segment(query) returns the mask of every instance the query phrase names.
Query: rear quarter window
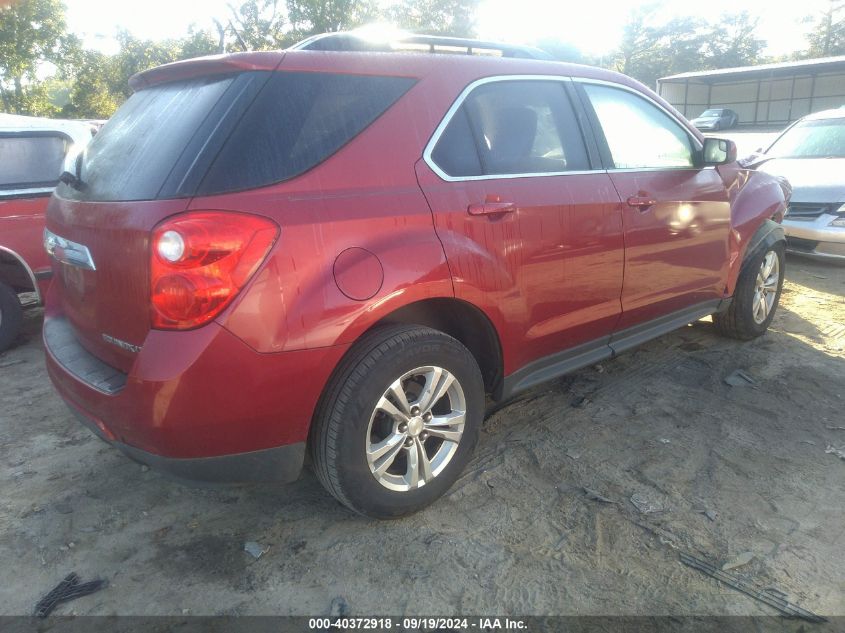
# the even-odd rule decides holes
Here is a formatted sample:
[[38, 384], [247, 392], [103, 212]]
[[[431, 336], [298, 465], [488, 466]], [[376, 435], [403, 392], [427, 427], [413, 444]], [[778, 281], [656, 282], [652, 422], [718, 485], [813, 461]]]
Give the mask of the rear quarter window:
[[278, 72], [272, 76], [253, 105], [240, 121], [200, 185], [198, 194], [212, 194], [258, 187], [292, 178], [312, 168], [327, 159], [371, 124], [414, 84], [414, 79], [397, 77], [348, 75], [323, 73], [296, 73]]

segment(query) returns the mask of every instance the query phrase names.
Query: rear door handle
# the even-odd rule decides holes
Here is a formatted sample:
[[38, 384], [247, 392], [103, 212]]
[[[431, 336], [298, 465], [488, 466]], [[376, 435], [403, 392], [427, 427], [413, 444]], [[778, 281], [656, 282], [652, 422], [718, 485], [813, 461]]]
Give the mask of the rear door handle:
[[645, 211], [649, 208], [658, 202], [654, 199], [646, 197], [632, 196], [627, 199], [627, 204], [632, 207], [638, 208], [642, 211]]
[[491, 201], [486, 201], [488, 202], [472, 204], [468, 206], [468, 213], [475, 216], [482, 215], [494, 215], [515, 212], [517, 207], [513, 202]]

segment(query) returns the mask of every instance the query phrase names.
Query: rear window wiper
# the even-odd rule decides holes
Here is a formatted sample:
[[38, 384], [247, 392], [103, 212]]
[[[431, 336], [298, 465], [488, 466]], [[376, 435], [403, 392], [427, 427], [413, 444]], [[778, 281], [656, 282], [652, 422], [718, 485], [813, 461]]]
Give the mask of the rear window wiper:
[[83, 191], [87, 187], [80, 177], [80, 171], [82, 155], [80, 151], [72, 162], [74, 172], [69, 171], [67, 168], [63, 170], [59, 177], [59, 181], [79, 191]]

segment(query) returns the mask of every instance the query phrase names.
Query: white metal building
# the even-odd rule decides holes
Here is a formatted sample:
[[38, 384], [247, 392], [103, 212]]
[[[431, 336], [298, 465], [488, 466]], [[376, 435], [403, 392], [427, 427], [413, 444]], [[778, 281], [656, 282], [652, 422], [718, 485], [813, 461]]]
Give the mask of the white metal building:
[[730, 108], [738, 114], [740, 126], [760, 126], [781, 127], [809, 113], [845, 105], [845, 56], [839, 56], [771, 64], [685, 73], [657, 79], [657, 92], [688, 118], [694, 118], [708, 108]]

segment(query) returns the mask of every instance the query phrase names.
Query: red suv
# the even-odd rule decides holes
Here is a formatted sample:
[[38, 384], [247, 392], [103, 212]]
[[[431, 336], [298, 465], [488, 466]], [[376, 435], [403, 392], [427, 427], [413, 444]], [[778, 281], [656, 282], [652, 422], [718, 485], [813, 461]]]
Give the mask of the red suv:
[[770, 176], [741, 169], [730, 141], [704, 138], [668, 104], [636, 81], [606, 70], [524, 58], [504, 47], [504, 56], [354, 52], [323, 37], [309, 50], [239, 54], [174, 63], [139, 74], [130, 81], [135, 92], [89, 145], [73, 177], [58, 187], [49, 206], [45, 244], [55, 263], [43, 330], [49, 373], [58, 391], [84, 424], [132, 458], [180, 477], [211, 481], [289, 481], [298, 477], [307, 453], [321, 482], [341, 502], [364, 515], [385, 518], [416, 511], [447, 491], [470, 459], [488, 400], [503, 401], [521, 390], [606, 358], [709, 314], [722, 333], [745, 340], [765, 333], [777, 305], [784, 273], [782, 217], [789, 187]]

